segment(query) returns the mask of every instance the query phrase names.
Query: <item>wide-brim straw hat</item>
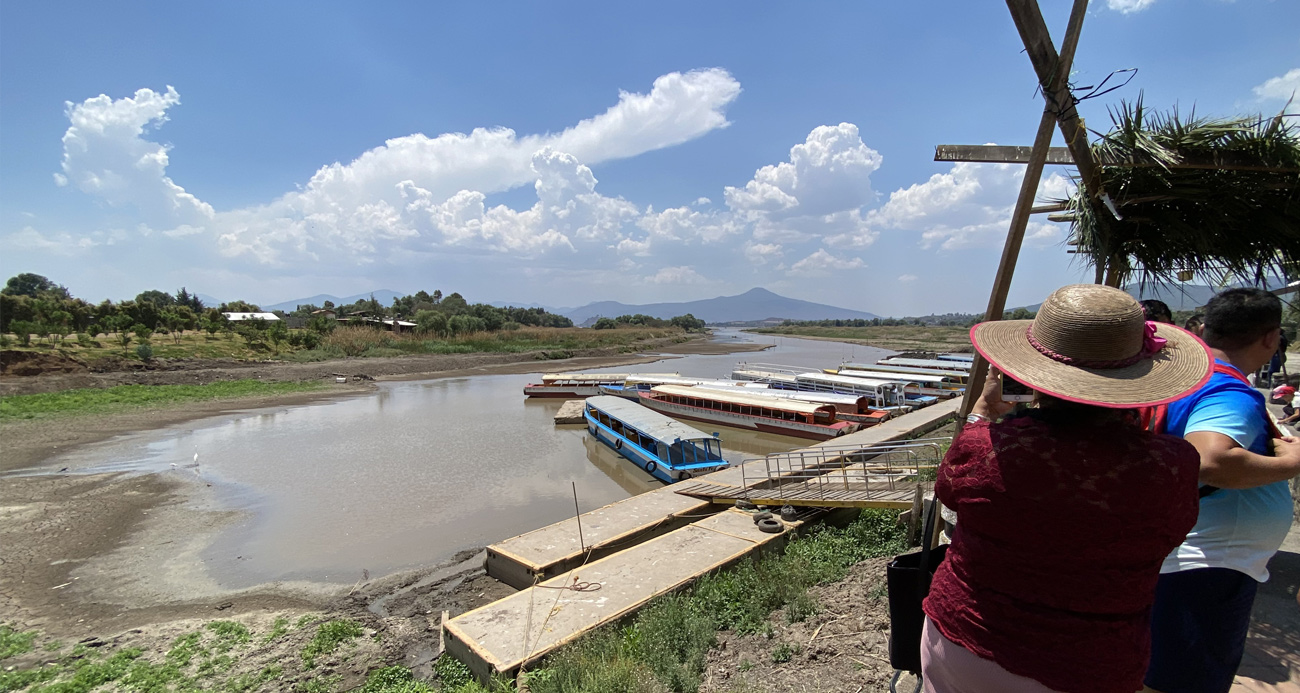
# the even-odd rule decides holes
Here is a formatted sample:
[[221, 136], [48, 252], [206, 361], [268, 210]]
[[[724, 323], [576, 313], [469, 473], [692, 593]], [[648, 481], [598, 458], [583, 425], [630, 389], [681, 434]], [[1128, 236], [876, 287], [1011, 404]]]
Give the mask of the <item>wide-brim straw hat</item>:
[[1174, 325], [1146, 322], [1140, 303], [1122, 290], [1095, 284], [1063, 286], [1045, 300], [1034, 319], [977, 323], [970, 331], [971, 341], [978, 352], [1002, 373], [1038, 391], [1065, 400], [1113, 408], [1152, 406], [1172, 402], [1200, 388], [1210, 377], [1214, 358], [1200, 338]]

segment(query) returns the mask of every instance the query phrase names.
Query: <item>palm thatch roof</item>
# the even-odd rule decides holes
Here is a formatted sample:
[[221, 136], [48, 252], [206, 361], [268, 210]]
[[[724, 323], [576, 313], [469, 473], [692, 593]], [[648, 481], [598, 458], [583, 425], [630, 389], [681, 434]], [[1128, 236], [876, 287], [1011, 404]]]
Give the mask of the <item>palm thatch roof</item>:
[[1102, 187], [1120, 218], [1089, 196], [1083, 186], [1065, 203], [1073, 215], [1069, 241], [1096, 271], [1099, 280], [1116, 287], [1135, 279], [1140, 283], [1172, 284], [1181, 271], [1188, 271], [1216, 285], [1232, 280], [1260, 283], [1266, 275], [1286, 276], [1300, 266], [1300, 134], [1295, 121], [1283, 115], [1212, 119], [1148, 111], [1140, 99], [1134, 104], [1125, 103], [1110, 112], [1114, 128], [1091, 145], [1095, 159], [1102, 164]]

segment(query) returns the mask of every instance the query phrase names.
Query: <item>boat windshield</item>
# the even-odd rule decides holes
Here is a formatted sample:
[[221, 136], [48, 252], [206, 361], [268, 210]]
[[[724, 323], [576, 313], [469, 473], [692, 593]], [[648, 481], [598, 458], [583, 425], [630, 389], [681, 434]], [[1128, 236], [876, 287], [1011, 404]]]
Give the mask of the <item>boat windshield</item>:
[[674, 467], [711, 463], [715, 463], [722, 459], [720, 443], [717, 439], [699, 439], [695, 440], [680, 440], [672, 444], [668, 449], [669, 457], [667, 461]]

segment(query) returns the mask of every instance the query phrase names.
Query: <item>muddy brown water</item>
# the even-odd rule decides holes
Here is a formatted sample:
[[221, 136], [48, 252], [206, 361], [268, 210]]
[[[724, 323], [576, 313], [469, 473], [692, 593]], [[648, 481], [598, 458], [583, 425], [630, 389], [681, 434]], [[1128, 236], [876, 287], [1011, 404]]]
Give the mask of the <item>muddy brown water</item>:
[[[203, 556], [203, 571], [223, 588], [236, 589], [289, 580], [345, 584], [444, 561], [456, 553], [535, 529], [574, 515], [573, 483], [583, 512], [660, 486], [658, 482], [607, 447], [589, 439], [583, 426], [555, 426], [551, 420], [563, 400], [525, 400], [521, 389], [539, 374], [468, 377], [382, 383], [374, 393], [308, 405], [257, 409], [119, 437], [47, 460], [36, 473], [67, 467], [73, 474], [113, 471], [189, 476], [211, 485], [224, 509], [244, 510], [243, 519], [225, 528]], [[723, 331], [717, 340], [773, 343], [775, 348], [758, 353], [686, 356], [634, 367], [603, 369], [618, 372], [675, 372], [698, 377], [727, 377], [739, 359], [822, 368], [848, 360], [872, 360], [889, 352], [862, 346]], [[719, 432], [727, 459], [734, 462], [808, 444], [799, 439], [688, 422], [706, 432]]]

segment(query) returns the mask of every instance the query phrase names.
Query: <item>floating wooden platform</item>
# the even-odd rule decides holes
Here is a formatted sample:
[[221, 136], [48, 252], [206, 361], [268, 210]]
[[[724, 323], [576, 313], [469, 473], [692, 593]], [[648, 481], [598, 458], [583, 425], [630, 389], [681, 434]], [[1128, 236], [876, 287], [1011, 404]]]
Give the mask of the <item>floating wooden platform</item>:
[[540, 580], [546, 580], [587, 560], [596, 560], [613, 552], [666, 533], [723, 508], [702, 500], [673, 493], [673, 485], [607, 505], [581, 515], [582, 542], [580, 546], [577, 518], [571, 518], [489, 546], [487, 550], [486, 568], [488, 575], [517, 589], [526, 589]]
[[579, 424], [585, 423], [584, 412], [584, 400], [580, 399], [571, 399], [563, 403], [554, 417], [554, 422], [556, 425]]
[[[630, 614], [652, 599], [685, 586], [701, 576], [731, 564], [765, 546], [780, 545], [796, 524], [789, 525], [784, 534], [765, 534], [757, 528], [749, 514], [732, 509], [707, 518], [631, 548], [584, 565], [498, 601], [449, 620], [445, 626], [447, 652], [468, 666], [481, 681], [499, 673], [509, 676], [590, 630]], [[575, 584], [600, 585], [595, 591], [570, 590]]]

